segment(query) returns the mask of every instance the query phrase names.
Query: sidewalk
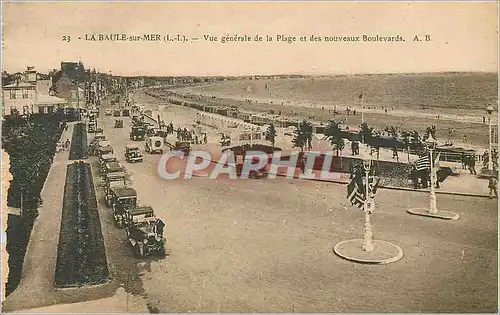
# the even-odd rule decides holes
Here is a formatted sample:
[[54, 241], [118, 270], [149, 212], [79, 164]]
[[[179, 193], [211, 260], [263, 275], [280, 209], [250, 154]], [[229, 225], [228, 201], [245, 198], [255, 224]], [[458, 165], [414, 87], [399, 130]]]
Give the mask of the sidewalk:
[[[3, 309], [13, 309], [21, 306], [25, 307], [31, 305], [49, 304], [53, 298], [49, 293], [54, 291], [53, 284], [53, 279], [57, 255], [57, 250], [59, 233], [66, 172], [66, 167], [69, 156], [69, 150], [60, 152], [55, 154], [51, 168], [41, 192], [43, 203], [39, 209], [39, 216], [35, 219], [29, 242], [26, 251], [23, 267], [22, 278], [18, 287], [12, 294], [7, 297], [3, 305]], [[61, 137], [61, 141], [68, 138], [71, 139], [74, 123], [68, 123], [68, 130], [63, 131]]]

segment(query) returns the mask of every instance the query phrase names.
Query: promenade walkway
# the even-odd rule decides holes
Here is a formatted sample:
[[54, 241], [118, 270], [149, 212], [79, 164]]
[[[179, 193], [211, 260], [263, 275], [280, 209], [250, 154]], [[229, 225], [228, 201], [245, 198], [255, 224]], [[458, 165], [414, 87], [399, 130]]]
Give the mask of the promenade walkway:
[[[73, 289], [55, 289], [54, 284], [54, 278], [61, 221], [63, 199], [67, 165], [74, 162], [69, 160], [69, 150], [56, 153], [52, 165], [41, 193], [44, 202], [39, 209], [39, 216], [35, 219], [24, 261], [22, 278], [18, 287], [13, 293], [6, 298], [2, 305], [2, 312], [42, 313], [61, 312], [66, 313], [89, 312], [98, 313], [110, 311], [119, 312], [125, 312], [130, 311], [140, 313], [148, 312], [145, 302], [142, 297], [128, 294], [115, 294], [116, 284], [110, 282], [102, 285]], [[63, 131], [60, 141], [71, 139], [75, 123], [68, 123], [68, 130]], [[108, 298], [114, 294], [114, 298]]]
[[[54, 157], [52, 165], [41, 193], [43, 203], [39, 209], [39, 215], [35, 220], [27, 248], [23, 266], [22, 278], [18, 287], [12, 294], [7, 297], [3, 304], [4, 311], [12, 310], [21, 306], [26, 307], [42, 305], [47, 305], [52, 302], [54, 290], [53, 279], [57, 256], [57, 249], [60, 226], [63, 197], [67, 163], [69, 155], [69, 150], [57, 153]], [[68, 130], [62, 132], [60, 141], [67, 139], [71, 139], [74, 123], [68, 123]]]

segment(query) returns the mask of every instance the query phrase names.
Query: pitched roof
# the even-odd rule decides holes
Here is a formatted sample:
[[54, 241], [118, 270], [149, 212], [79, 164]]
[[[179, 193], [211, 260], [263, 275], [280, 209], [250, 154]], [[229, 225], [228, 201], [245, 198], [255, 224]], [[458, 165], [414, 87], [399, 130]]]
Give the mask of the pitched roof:
[[52, 79], [53, 84], [57, 82], [64, 75], [74, 82], [83, 82], [85, 74], [85, 70], [83, 65], [82, 63], [70, 62], [61, 62], [61, 70], [54, 74], [54, 75]]

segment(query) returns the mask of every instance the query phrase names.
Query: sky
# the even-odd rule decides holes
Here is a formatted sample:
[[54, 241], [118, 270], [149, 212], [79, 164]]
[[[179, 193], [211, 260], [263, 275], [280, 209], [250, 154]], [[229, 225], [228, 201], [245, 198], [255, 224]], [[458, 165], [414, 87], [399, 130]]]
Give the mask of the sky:
[[[235, 3], [220, 2], [174, 3], [7, 3], [3, 2], [2, 68], [8, 72], [21, 71], [30, 65], [43, 72], [60, 67], [61, 61], [82, 61], [86, 68], [93, 67], [100, 71], [120, 75], [156, 75], [160, 76], [205, 75], [302, 74], [320, 75], [362, 73], [398, 73], [452, 71], [475, 71], [498, 72], [498, 10], [496, 2], [412, 3], [368, 3], [327, 2]], [[402, 36], [406, 42], [323, 42], [299, 41], [302, 35], [308, 40], [313, 36], [361, 36], [365, 35]], [[85, 36], [114, 33], [130, 35], [160, 34], [162, 42], [137, 41], [113, 42], [85, 40]], [[263, 42], [220, 43], [221, 36], [234, 35], [263, 36]], [[167, 33], [171, 36], [181, 34], [200, 40], [184, 43], [162, 41]], [[277, 35], [296, 36], [296, 43], [276, 42]], [[206, 42], [203, 35], [218, 36], [219, 42]], [[414, 41], [415, 34], [423, 39], [425, 34], [431, 35], [431, 41]], [[63, 36], [71, 36], [70, 42], [63, 41]], [[266, 34], [273, 38], [272, 42], [266, 41]]]

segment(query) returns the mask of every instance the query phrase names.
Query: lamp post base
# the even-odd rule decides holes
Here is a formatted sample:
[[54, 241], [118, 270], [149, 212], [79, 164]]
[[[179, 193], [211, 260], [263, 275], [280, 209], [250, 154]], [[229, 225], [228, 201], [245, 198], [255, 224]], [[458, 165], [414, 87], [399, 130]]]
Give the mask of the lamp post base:
[[386, 264], [398, 261], [403, 257], [403, 250], [398, 246], [391, 243], [379, 240], [372, 240], [373, 247], [374, 247], [372, 251], [366, 251], [362, 248], [364, 243], [364, 239], [353, 239], [340, 242], [334, 246], [333, 250], [336, 254], [344, 259], [360, 263], [371, 264]]
[[459, 214], [449, 211], [438, 210], [438, 211], [434, 213], [430, 212], [430, 210], [426, 208], [412, 208], [407, 210], [408, 213], [415, 215], [425, 216], [429, 217], [442, 219], [449, 220], [456, 220], [460, 217]]

